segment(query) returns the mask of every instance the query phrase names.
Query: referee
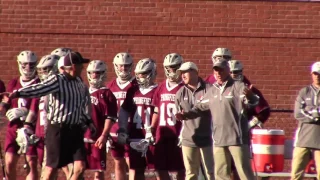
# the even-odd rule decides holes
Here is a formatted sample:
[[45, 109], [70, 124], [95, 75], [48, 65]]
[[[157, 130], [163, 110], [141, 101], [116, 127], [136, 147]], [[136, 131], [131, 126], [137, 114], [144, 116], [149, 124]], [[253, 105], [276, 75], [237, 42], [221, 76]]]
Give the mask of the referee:
[[52, 175], [60, 168], [69, 164], [69, 163], [73, 163], [74, 167], [71, 179], [77, 180], [85, 170], [86, 154], [83, 140], [84, 136], [83, 125], [85, 123], [89, 127], [91, 131], [95, 132], [95, 128], [87, 112], [90, 101], [87, 95], [88, 90], [80, 77], [83, 66], [84, 63], [88, 63], [90, 59], [84, 59], [79, 52], [69, 52], [69, 54], [60, 58], [62, 74], [53, 75], [43, 82], [26, 87], [18, 90], [9, 95], [10, 98], [16, 98], [23, 97], [27, 98], [38, 97], [49, 95], [48, 106], [48, 124], [45, 141], [47, 153], [47, 157], [45, 177], [44, 179], [52, 179]]

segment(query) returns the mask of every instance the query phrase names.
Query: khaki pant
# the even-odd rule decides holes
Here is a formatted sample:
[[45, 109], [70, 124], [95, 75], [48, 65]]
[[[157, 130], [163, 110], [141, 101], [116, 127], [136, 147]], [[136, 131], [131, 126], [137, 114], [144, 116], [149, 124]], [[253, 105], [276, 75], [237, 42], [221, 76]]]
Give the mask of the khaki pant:
[[200, 163], [202, 160], [205, 171], [205, 176], [206, 176], [208, 180], [214, 180], [214, 175], [213, 170], [214, 166], [213, 153], [212, 146], [206, 147], [190, 147], [182, 146], [183, 160], [186, 171], [186, 180], [197, 180], [198, 178], [200, 167]]
[[236, 168], [237, 171], [241, 180], [251, 180], [255, 179], [250, 160], [250, 153], [249, 146], [247, 145], [241, 145], [237, 146], [214, 147], [214, 154], [215, 176], [216, 180], [230, 180], [231, 172], [231, 157], [234, 160]]
[[317, 179], [320, 179], [320, 150], [310, 149], [312, 148], [307, 148], [295, 147], [293, 151], [292, 166], [291, 176], [291, 180], [302, 180], [304, 176], [305, 169], [311, 159], [311, 156], [313, 152], [313, 154], [316, 165], [317, 177]]

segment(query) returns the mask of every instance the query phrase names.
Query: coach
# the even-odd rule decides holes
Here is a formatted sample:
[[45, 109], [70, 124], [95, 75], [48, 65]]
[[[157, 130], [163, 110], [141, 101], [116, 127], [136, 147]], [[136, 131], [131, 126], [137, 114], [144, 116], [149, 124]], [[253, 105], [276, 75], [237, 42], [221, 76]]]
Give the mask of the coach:
[[[186, 170], [186, 180], [197, 180], [198, 178], [200, 163], [202, 160], [204, 167], [206, 176], [208, 180], [214, 180], [213, 161], [212, 132], [212, 128], [211, 115], [209, 110], [202, 113], [195, 117], [189, 118], [183, 121], [183, 127], [181, 131], [180, 138], [181, 143], [182, 147], [183, 159]], [[198, 67], [192, 62], [184, 62], [181, 66], [177, 71], [184, 83], [184, 85], [176, 94], [175, 98], [175, 103], [178, 110], [187, 112], [198, 102], [200, 102], [205, 93], [208, 91], [211, 86], [211, 84], [205, 82], [199, 77], [198, 72]]]
[[62, 61], [61, 68], [63, 70], [63, 74], [53, 75], [43, 82], [26, 87], [18, 90], [9, 95], [10, 98], [15, 98], [24, 97], [28, 98], [49, 95], [49, 99], [48, 110], [49, 114], [47, 115], [48, 123], [45, 142], [47, 150], [47, 157], [45, 179], [52, 179], [52, 175], [57, 171], [57, 169], [72, 163], [74, 164], [74, 171], [71, 179], [78, 179], [85, 169], [85, 163], [86, 157], [83, 139], [84, 138], [83, 123], [87, 124], [91, 131], [95, 131], [95, 129], [90, 118], [87, 113], [87, 108], [90, 102], [87, 93], [88, 90], [80, 77], [83, 67], [83, 63], [88, 63], [89, 59], [82, 58], [81, 54], [77, 52], [71, 52], [60, 59]]
[[243, 82], [235, 81], [230, 77], [230, 71], [227, 60], [221, 59], [215, 62], [213, 67], [215, 79], [217, 80], [204, 96], [202, 100], [193, 107], [190, 111], [177, 113], [175, 117], [179, 120], [188, 119], [188, 118], [202, 113], [206, 110], [210, 110], [212, 115], [213, 127], [214, 154], [215, 178], [216, 180], [230, 179], [231, 158], [235, 161], [235, 165], [241, 179], [244, 180], [254, 180], [254, 175], [250, 163], [250, 153], [248, 143], [249, 143], [248, 128], [248, 122], [246, 114], [246, 111], [257, 105], [259, 101], [259, 97], [253, 94], [251, 90], [247, 88]]

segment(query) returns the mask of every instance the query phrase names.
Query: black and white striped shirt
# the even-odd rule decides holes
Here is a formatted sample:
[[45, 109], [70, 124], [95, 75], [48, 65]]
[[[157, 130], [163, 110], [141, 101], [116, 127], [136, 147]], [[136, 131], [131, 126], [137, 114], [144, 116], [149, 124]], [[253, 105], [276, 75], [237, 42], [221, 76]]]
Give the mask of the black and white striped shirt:
[[44, 95], [49, 95], [48, 102], [48, 112], [47, 117], [51, 124], [63, 123], [71, 125], [75, 125], [82, 124], [90, 119], [88, 111], [90, 96], [88, 96], [88, 89], [79, 77], [73, 79], [69, 79], [63, 74], [59, 74], [57, 75], [53, 75], [43, 82], [25, 87], [18, 90], [18, 97], [29, 97], [27, 98], [46, 96]]

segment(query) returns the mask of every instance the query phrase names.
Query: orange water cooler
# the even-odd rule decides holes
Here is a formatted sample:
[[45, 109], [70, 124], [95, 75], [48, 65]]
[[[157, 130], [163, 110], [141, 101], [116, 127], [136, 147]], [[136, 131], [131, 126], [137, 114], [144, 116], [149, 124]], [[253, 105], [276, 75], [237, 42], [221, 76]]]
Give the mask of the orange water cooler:
[[284, 147], [285, 139], [284, 132], [283, 130], [275, 129], [253, 129], [252, 132], [252, 153], [253, 151], [252, 164], [253, 170], [257, 171], [258, 172], [282, 172], [284, 168]]

